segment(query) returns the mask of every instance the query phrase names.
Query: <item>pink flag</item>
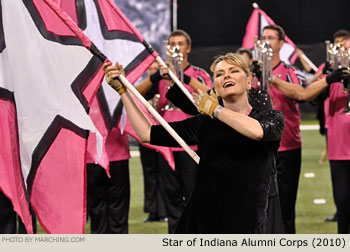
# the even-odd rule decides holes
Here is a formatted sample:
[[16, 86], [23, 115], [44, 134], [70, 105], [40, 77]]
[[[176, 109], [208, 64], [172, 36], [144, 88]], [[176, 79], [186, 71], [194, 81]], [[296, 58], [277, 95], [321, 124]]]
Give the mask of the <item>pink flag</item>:
[[[173, 154], [170, 148], [166, 147], [153, 145], [141, 142], [133, 128], [128, 118], [127, 116], [124, 124], [121, 120], [118, 124], [119, 128], [123, 128], [124, 132], [126, 133], [135, 139], [144, 146], [148, 148], [153, 149], [162, 154], [165, 159], [173, 170], [175, 170], [175, 164]], [[136, 103], [137, 103], [139, 107], [148, 118], [152, 124], [159, 124], [144, 107], [135, 97], [134, 99]]]
[[22, 177], [20, 167], [20, 163], [18, 143], [17, 124], [16, 109], [15, 107], [13, 93], [0, 87], [0, 122], [1, 120], [0, 131], [0, 189], [11, 201], [15, 211], [20, 217], [29, 234], [33, 233], [32, 222], [24, 186], [22, 182]]
[[[8, 174], [8, 179], [1, 176], [0, 187], [11, 200], [26, 226], [28, 232], [32, 232], [26, 205], [17, 203], [29, 200], [41, 224], [48, 233], [84, 233], [86, 219], [85, 178], [85, 155], [89, 131], [99, 134], [87, 112], [101, 82], [104, 74], [101, 68], [104, 59], [90, 40], [69, 17], [51, 0], [31, 0], [13, 1], [1, 0], [0, 47], [0, 102], [0, 115], [9, 119], [7, 123], [0, 123], [0, 134], [12, 134], [7, 138], [1, 138], [1, 142], [6, 148], [1, 148], [0, 157], [5, 157], [6, 162], [1, 162], [0, 173]], [[16, 132], [10, 132], [18, 128], [18, 140], [19, 150], [16, 155]], [[4, 93], [13, 94], [13, 99], [4, 99]], [[24, 181], [24, 193], [21, 189], [20, 181]], [[18, 166], [23, 177], [19, 178]], [[7, 152], [12, 149], [12, 156]], [[93, 56], [91, 52], [99, 56]]]
[[[264, 26], [275, 24], [273, 20], [262, 10], [259, 8], [255, 8], [252, 13], [247, 24], [246, 28], [246, 32], [242, 43], [242, 47], [252, 50], [254, 47], [254, 37], [256, 36], [260, 39]], [[280, 56], [281, 60], [288, 64], [293, 64], [297, 58], [296, 50], [297, 48], [295, 44], [289, 39], [287, 35], [285, 37], [285, 42], [283, 46], [280, 51]]]
[[[148, 43], [143, 38], [139, 32], [130, 22], [112, 0], [55, 0], [72, 18], [101, 51], [105, 55], [114, 63], [116, 61], [123, 65], [126, 73], [126, 78], [132, 83], [142, 76], [158, 55]], [[96, 98], [91, 104], [90, 115], [99, 131], [103, 136], [105, 141], [112, 128], [116, 126], [122, 112], [122, 105], [119, 95], [104, 80], [101, 87], [98, 91]], [[96, 158], [95, 143], [94, 138], [89, 138], [87, 162], [92, 163]], [[166, 156], [170, 166], [174, 163], [172, 155], [169, 155], [170, 150], [165, 147], [152, 146]], [[109, 175], [108, 168], [109, 164], [108, 155], [103, 152], [102, 156], [99, 160], [98, 164], [105, 168]], [[129, 128], [124, 131], [134, 137], [132, 128]]]

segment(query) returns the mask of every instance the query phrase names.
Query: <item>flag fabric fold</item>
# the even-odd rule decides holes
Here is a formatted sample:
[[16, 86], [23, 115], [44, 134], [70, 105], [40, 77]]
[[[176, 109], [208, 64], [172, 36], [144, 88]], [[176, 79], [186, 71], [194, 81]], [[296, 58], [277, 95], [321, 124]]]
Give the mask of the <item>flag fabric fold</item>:
[[13, 93], [0, 87], [0, 119], [1, 123], [0, 130], [0, 189], [12, 203], [14, 210], [20, 217], [28, 233], [32, 234], [33, 232], [31, 216], [29, 211], [29, 207], [21, 173], [18, 143], [17, 120], [15, 107]]
[[[275, 23], [264, 11], [259, 8], [255, 8], [252, 13], [248, 21], [246, 28], [246, 32], [242, 43], [242, 47], [253, 50], [254, 46], [254, 37], [260, 38], [264, 27], [268, 25], [274, 25]], [[297, 58], [297, 52], [296, 54], [297, 47], [290, 38], [286, 34], [285, 38], [285, 42], [283, 46], [280, 51], [280, 56], [281, 60], [288, 64], [294, 64]]]
[[[139, 31], [135, 28], [127, 18], [112, 0], [55, 0], [71, 17], [108, 59], [112, 62], [118, 61], [124, 68], [127, 78], [130, 83], [134, 83], [142, 76], [158, 55], [148, 43], [143, 38]], [[104, 141], [106, 140], [113, 127], [117, 127], [120, 118], [122, 114], [122, 104], [119, 95], [104, 80], [99, 90], [95, 99], [92, 103], [90, 109], [90, 115], [99, 131], [103, 136]], [[89, 138], [87, 162], [92, 163], [96, 157], [96, 153], [93, 147], [95, 144], [94, 139]], [[170, 166], [173, 166], [173, 159], [166, 147], [161, 147], [148, 145], [146, 146], [155, 149], [163, 154], [166, 158]], [[108, 175], [109, 159], [108, 155], [104, 152], [98, 164], [106, 169]], [[126, 124], [129, 126], [125, 132], [138, 140], [130, 124]], [[104, 150], [106, 143], [104, 142]]]
[[[23, 0], [13, 1], [1, 0], [0, 12], [2, 21], [0, 29], [0, 87], [3, 93], [10, 93], [14, 95], [10, 105], [16, 109], [16, 118], [18, 133], [18, 156], [13, 154], [13, 164], [17, 160], [21, 170], [21, 180], [16, 175], [13, 179], [22, 181], [23, 192], [16, 192], [16, 184], [10, 179], [6, 180], [9, 185], [4, 186], [4, 182], [0, 179], [0, 187], [11, 200], [16, 211], [22, 219], [28, 232], [32, 232], [27, 209], [30, 202], [41, 224], [48, 233], [84, 233], [86, 219], [85, 178], [85, 156], [89, 131], [98, 134], [97, 130], [88, 114], [89, 108], [100, 85], [104, 74], [102, 68], [103, 60], [91, 53], [99, 54], [92, 42], [77, 26], [74, 21], [51, 0]], [[5, 110], [10, 106], [0, 106], [0, 114], [10, 117], [14, 115]], [[15, 199], [16, 197], [24, 205], [25, 213], [20, 211]], [[0, 134], [6, 132], [8, 125], [1, 123], [0, 128]], [[14, 138], [5, 141], [6, 146], [15, 145]], [[9, 153], [4, 153], [2, 148], [1, 154], [6, 160], [10, 160]], [[2, 162], [0, 169], [0, 175], [5, 169], [1, 166], [9, 163]], [[0, 96], [0, 102], [7, 102], [4, 95]], [[6, 168], [16, 171], [16, 164]], [[18, 194], [11, 197], [11, 192]]]
[[[122, 121], [119, 121], [118, 126], [119, 128], [123, 129], [124, 132], [132, 137], [145, 147], [150, 148], [148, 149], [153, 149], [161, 154], [168, 163], [170, 167], [174, 170], [175, 170], [175, 163], [173, 155], [171, 148], [167, 147], [152, 145], [153, 144], [142, 143], [138, 137], [131, 124], [126, 114], [126, 119]], [[134, 98], [135, 101], [139, 107], [148, 119], [152, 124], [159, 124], [152, 116], [136, 98]], [[124, 109], [124, 111], [125, 115], [126, 113]]]

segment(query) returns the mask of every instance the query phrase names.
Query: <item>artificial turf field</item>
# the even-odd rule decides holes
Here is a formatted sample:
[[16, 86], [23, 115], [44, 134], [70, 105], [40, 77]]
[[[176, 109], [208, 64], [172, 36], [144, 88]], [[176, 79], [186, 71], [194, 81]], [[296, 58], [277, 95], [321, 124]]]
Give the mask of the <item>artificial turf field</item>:
[[[302, 164], [296, 209], [296, 232], [300, 234], [318, 233], [325, 234], [337, 234], [336, 222], [324, 222], [325, 218], [331, 215], [335, 212], [335, 207], [333, 201], [330, 174], [330, 170], [328, 162], [322, 164], [318, 164], [321, 154], [325, 147], [325, 138], [320, 135], [318, 130], [309, 130], [301, 132], [303, 144], [302, 155]], [[142, 169], [138, 158], [132, 158], [130, 162], [131, 190], [131, 203], [129, 223], [129, 232], [138, 234], [141, 233], [167, 233], [167, 225], [164, 223], [144, 223], [143, 220], [147, 215], [143, 213], [143, 184]], [[326, 204], [314, 204], [314, 199], [326, 199]], [[315, 173], [314, 177], [308, 178], [304, 177], [305, 173]]]

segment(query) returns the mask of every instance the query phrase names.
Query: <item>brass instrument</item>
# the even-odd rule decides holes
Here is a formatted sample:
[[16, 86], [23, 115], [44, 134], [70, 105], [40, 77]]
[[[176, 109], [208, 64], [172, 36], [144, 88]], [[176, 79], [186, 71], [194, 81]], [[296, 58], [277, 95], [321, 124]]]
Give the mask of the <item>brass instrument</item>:
[[[184, 76], [183, 65], [183, 55], [180, 51], [179, 45], [172, 48], [168, 44], [168, 40], [165, 40], [164, 43], [166, 59], [166, 62], [168, 62], [174, 67], [173, 71], [181, 82], [183, 83]], [[169, 101], [168, 100], [168, 104], [163, 108], [162, 109], [163, 111], [168, 110], [173, 110], [178, 109], [174, 104]], [[170, 80], [165, 80], [166, 82], [166, 86], [169, 90], [171, 88], [172, 84]]]
[[[348, 71], [350, 71], [350, 49], [346, 50], [345, 49], [343, 43], [332, 44], [328, 41], [325, 41], [326, 45], [326, 57], [333, 69], [334, 70], [341, 68], [347, 68]], [[348, 81], [347, 86], [347, 93], [348, 91], [346, 106], [344, 112], [344, 113], [349, 114], [350, 114], [350, 94], [349, 92], [350, 84]], [[344, 87], [343, 92], [346, 92], [346, 89]]]
[[331, 45], [332, 45], [329, 40], [327, 40], [325, 41], [326, 47], [326, 61], [329, 62], [330, 62], [331, 54]]
[[166, 56], [166, 61], [172, 63], [170, 64], [174, 67], [174, 71], [180, 81], [183, 82], [184, 73], [183, 70], [183, 55], [180, 51], [180, 50], [179, 46], [174, 46], [172, 49], [169, 44], [168, 46], [168, 41], [166, 40], [165, 39], [164, 43], [166, 50], [165, 52]]
[[261, 40], [257, 40], [255, 37], [254, 42], [254, 46], [253, 59], [257, 61], [260, 65], [260, 67], [262, 71], [262, 75], [259, 81], [259, 85], [261, 90], [267, 90], [268, 85], [269, 81], [272, 77], [272, 62], [273, 52], [269, 41], [262, 42]]
[[149, 100], [148, 101], [155, 110], [158, 110], [158, 106], [160, 97], [160, 94], [155, 94], [154, 97]]

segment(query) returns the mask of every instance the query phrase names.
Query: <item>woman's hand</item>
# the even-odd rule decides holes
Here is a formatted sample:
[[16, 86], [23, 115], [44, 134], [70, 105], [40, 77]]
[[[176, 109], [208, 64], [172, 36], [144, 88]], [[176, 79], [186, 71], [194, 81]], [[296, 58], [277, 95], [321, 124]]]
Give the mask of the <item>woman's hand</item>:
[[212, 118], [214, 118], [214, 112], [216, 108], [216, 107], [220, 106], [217, 99], [216, 99], [210, 95], [208, 93], [198, 89], [198, 94], [193, 94], [194, 100], [195, 98], [195, 103], [198, 109], [198, 110], [201, 114], [208, 115]]
[[105, 77], [107, 82], [111, 87], [117, 91], [119, 95], [123, 94], [126, 90], [126, 88], [119, 79], [118, 77], [122, 74], [124, 77], [125, 75], [125, 73], [123, 67], [117, 61], [114, 67], [110, 61], [108, 61], [103, 64], [103, 69], [105, 72]]

